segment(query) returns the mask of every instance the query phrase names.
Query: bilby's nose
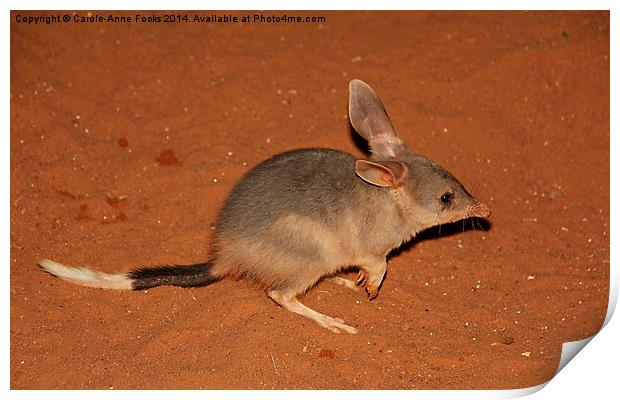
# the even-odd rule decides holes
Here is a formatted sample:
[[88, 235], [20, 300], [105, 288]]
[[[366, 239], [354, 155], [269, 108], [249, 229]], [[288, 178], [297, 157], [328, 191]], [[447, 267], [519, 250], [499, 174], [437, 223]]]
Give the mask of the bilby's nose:
[[468, 208], [467, 215], [470, 217], [479, 217], [486, 218], [490, 216], [490, 208], [485, 204], [481, 202], [477, 201], [473, 202]]

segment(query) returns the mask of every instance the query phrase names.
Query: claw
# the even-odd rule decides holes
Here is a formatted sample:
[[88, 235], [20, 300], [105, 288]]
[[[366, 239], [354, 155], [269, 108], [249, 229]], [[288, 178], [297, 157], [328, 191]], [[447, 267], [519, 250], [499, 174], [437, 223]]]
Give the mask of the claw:
[[366, 286], [366, 290], [370, 301], [377, 297], [378, 293], [378, 287], [374, 286]]
[[359, 271], [358, 274], [356, 281], [356, 284], [359, 286], [363, 285], [366, 281], [367, 277], [367, 275], [365, 271]]

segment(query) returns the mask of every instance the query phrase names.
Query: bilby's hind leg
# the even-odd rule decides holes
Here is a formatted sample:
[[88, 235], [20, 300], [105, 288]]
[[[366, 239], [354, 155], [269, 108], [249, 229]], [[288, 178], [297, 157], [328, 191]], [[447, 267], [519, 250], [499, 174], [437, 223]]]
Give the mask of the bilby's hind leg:
[[267, 293], [270, 298], [287, 310], [304, 316], [313, 320], [319, 325], [332, 331], [333, 332], [338, 333], [342, 330], [351, 334], [357, 333], [357, 329], [348, 325], [344, 324], [344, 320], [327, 316], [317, 312], [299, 302], [294, 292], [289, 290], [272, 290]]
[[328, 280], [340, 285], [344, 286], [354, 291], [358, 292], [360, 289], [354, 281], [352, 280], [337, 276], [332, 277], [328, 278]]

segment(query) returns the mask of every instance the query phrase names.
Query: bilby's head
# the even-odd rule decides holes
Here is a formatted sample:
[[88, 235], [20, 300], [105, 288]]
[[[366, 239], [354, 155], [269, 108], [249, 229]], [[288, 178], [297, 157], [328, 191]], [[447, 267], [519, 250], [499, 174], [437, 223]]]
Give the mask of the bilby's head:
[[382, 103], [370, 86], [359, 80], [350, 81], [349, 116], [354, 129], [368, 141], [372, 155], [370, 160], [356, 160], [355, 170], [358, 176], [369, 184], [384, 188], [391, 191], [397, 200], [407, 212], [405, 216], [417, 230], [452, 222], [471, 217], [488, 217], [491, 211], [485, 204], [475, 199], [451, 173], [437, 163], [411, 151], [397, 134]]

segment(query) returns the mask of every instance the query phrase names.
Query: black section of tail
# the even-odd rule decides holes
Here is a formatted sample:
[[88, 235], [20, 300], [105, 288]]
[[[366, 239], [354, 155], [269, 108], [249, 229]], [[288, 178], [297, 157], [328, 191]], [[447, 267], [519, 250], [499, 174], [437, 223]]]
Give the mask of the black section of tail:
[[193, 265], [165, 266], [150, 268], [144, 268], [138, 269], [127, 274], [128, 278], [132, 279], [132, 286], [134, 290], [141, 290], [163, 285], [170, 285], [188, 287], [206, 286], [220, 279], [213, 276], [210, 272], [213, 265], [213, 260], [207, 262]]

